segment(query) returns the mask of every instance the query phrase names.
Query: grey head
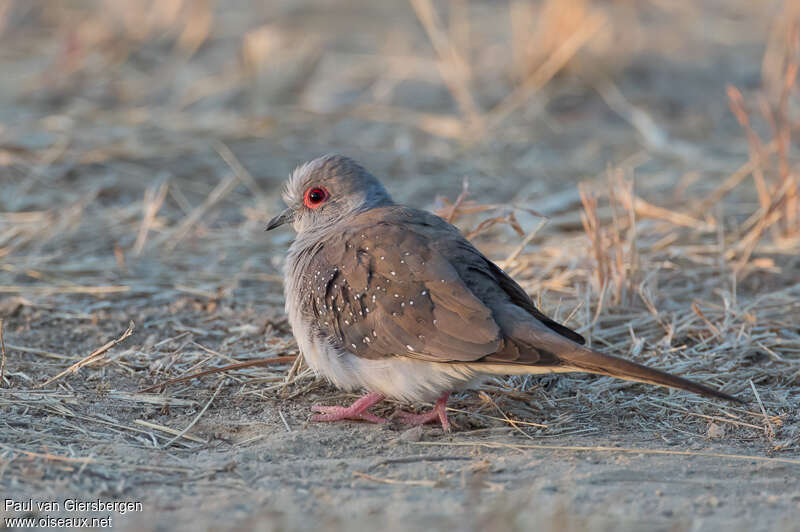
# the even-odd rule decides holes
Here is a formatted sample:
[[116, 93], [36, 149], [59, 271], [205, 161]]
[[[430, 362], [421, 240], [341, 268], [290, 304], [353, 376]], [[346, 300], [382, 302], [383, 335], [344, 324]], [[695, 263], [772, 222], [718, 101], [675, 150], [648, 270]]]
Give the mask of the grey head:
[[270, 221], [266, 229], [270, 230], [287, 223], [291, 223], [298, 234], [328, 229], [341, 221], [361, 212], [377, 207], [394, 204], [391, 197], [381, 183], [357, 162], [345, 156], [334, 154], [328, 154], [310, 161], [296, 168], [288, 179], [283, 191], [283, 198], [288, 208]]

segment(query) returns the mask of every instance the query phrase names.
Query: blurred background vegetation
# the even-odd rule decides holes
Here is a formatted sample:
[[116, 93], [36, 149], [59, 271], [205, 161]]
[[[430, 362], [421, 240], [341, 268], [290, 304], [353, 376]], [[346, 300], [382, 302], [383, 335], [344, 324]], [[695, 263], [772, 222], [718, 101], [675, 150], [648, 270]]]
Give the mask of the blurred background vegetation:
[[[254, 149], [262, 155], [255, 177], [274, 183], [295, 163], [311, 154], [339, 150], [367, 159], [384, 174], [445, 173], [468, 173], [510, 183], [491, 183], [507, 196], [539, 179], [562, 180], [588, 178], [644, 148], [655, 155], [674, 156], [703, 170], [719, 170], [717, 160], [747, 150], [731, 112], [724, 91], [727, 83], [749, 91], [760, 87], [776, 98], [782, 85], [791, 25], [799, 16], [796, 2], [742, 0], [691, 2], [655, 0], [513, 0], [498, 2], [414, 0], [410, 2], [328, 1], [95, 0], [71, 1], [3, 0], [0, 4], [0, 59], [5, 74], [0, 86], [3, 158], [12, 177], [28, 168], [32, 155], [48, 147], [49, 161], [84, 168], [122, 158], [137, 161], [206, 149], [215, 140], [264, 139]], [[436, 168], [419, 166], [436, 159]]]

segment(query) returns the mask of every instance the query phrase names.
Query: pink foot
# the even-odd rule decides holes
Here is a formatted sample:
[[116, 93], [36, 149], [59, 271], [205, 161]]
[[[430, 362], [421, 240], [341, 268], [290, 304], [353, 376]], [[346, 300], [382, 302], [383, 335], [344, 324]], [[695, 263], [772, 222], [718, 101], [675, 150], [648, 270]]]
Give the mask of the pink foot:
[[378, 424], [383, 423], [387, 420], [366, 411], [369, 408], [384, 399], [384, 396], [374, 392], [370, 392], [356, 401], [350, 407], [334, 406], [312, 405], [311, 410], [320, 413], [311, 417], [311, 421], [320, 422], [326, 422], [343, 420], [347, 419], [360, 420]]
[[446, 404], [449, 397], [449, 393], [445, 393], [436, 403], [434, 407], [431, 411], [421, 414], [413, 414], [402, 411], [398, 411], [392, 416], [398, 418], [404, 423], [412, 425], [419, 425], [432, 422], [441, 422], [442, 428], [445, 432], [450, 432], [451, 428], [446, 411]]

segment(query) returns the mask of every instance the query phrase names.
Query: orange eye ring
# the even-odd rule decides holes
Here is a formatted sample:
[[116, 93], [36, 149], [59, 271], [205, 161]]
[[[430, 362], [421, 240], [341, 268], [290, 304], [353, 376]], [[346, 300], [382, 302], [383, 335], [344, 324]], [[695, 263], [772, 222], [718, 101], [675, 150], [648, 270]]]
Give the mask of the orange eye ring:
[[319, 187], [312, 187], [305, 191], [304, 200], [304, 205], [311, 209], [316, 209], [328, 199], [329, 195], [326, 189]]

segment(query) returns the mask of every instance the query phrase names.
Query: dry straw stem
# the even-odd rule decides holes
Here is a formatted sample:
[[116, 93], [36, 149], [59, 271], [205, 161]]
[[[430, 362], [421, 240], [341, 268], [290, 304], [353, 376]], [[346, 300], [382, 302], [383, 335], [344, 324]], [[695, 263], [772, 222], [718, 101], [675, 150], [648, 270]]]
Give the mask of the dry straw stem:
[[447, 215], [445, 218], [447, 222], [452, 224], [455, 219], [462, 204], [466, 199], [468, 195], [469, 189], [469, 184], [468, 180], [465, 176], [462, 180], [462, 189], [459, 195], [451, 206]]
[[777, 149], [777, 144], [774, 140], [764, 146], [757, 159], [751, 158], [743, 165], [734, 172], [729, 175], [725, 180], [714, 188], [693, 210], [693, 216], [697, 216], [706, 212], [713, 206], [720, 202], [724, 197], [730, 193], [742, 182], [751, 175], [754, 170], [766, 161], [761, 159], [775, 153]]
[[175, 429], [154, 423], [139, 419], [136, 419], [132, 422], [137, 425], [164, 432], [171, 435], [180, 437], [198, 443], [208, 443], [208, 442], [195, 436], [183, 433]]
[[770, 439], [774, 438], [775, 433], [775, 429], [767, 413], [766, 409], [756, 388], [752, 380], [753, 379], [749, 379], [749, 384], [758, 403], [764, 418], [766, 424], [768, 429], [767, 433]]
[[96, 459], [89, 457], [72, 457], [56, 455], [49, 453], [38, 453], [30, 451], [13, 448], [13, 447], [0, 443], [0, 448], [6, 449], [8, 451], [26, 456], [32, 459], [41, 459], [47, 461], [65, 462], [70, 463], [75, 463], [84, 465], [88, 464], [97, 463]]
[[413, 109], [399, 109], [386, 106], [367, 103], [363, 103], [353, 109], [352, 114], [359, 118], [381, 123], [398, 124], [412, 126], [422, 131], [435, 136], [453, 140], [461, 140], [464, 135], [463, 121], [455, 117], [441, 114], [421, 112]]
[[487, 113], [487, 122], [490, 129], [498, 127], [505, 119], [520, 107], [542, 88], [572, 59], [582, 46], [600, 31], [607, 23], [605, 16], [599, 13], [588, 14], [582, 24], [557, 47], [549, 57], [526, 79], [499, 103]]
[[443, 28], [435, 9], [430, 0], [409, 0], [417, 16], [424, 28], [432, 45], [439, 59], [437, 63], [443, 79], [468, 121], [468, 129], [482, 133], [484, 128], [484, 120], [470, 88], [470, 76], [469, 67], [454, 44], [450, 40]]
[[480, 391], [479, 395], [482, 399], [488, 403], [502, 416], [501, 420], [509, 425], [516, 431], [523, 435], [525, 437], [531, 439], [535, 439], [520, 428], [516, 420], [512, 420], [497, 404], [486, 392]]
[[[751, 160], [760, 161], [764, 160], [763, 147], [760, 139], [753, 129], [748, 114], [744, 107], [744, 99], [741, 92], [735, 87], [728, 85], [726, 89], [729, 100], [731, 110], [739, 123], [746, 133], [751, 152]], [[757, 164], [753, 168], [752, 173], [759, 199], [762, 208], [766, 208], [769, 204], [769, 192], [766, 183], [761, 165]]]
[[240, 181], [253, 193], [257, 200], [259, 207], [263, 208], [268, 205], [268, 200], [266, 195], [257, 182], [226, 144], [218, 141], [215, 145], [216, 151], [235, 173]]
[[665, 409], [681, 413], [688, 416], [696, 417], [737, 426], [745, 427], [760, 430], [758, 431], [768, 432], [765, 427], [739, 421], [735, 419], [724, 418], [719, 416], [713, 416], [691, 412], [686, 410], [663, 405]]
[[594, 79], [592, 85], [608, 106], [636, 130], [643, 145], [652, 153], [665, 155], [695, 164], [705, 157], [701, 149], [692, 143], [671, 137], [667, 131], [643, 108], [632, 104], [608, 75], [598, 69], [590, 68], [591, 74]]
[[402, 480], [378, 477], [365, 473], [354, 471], [353, 474], [354, 477], [374, 482], [393, 485], [423, 486], [424, 487], [435, 487], [441, 484], [437, 481], [423, 480]]
[[4, 293], [9, 294], [32, 294], [43, 295], [66, 294], [81, 294], [101, 296], [104, 295], [125, 293], [130, 291], [131, 287], [126, 285], [96, 286], [63, 286], [45, 285], [41, 286], [19, 285], [0, 285], [0, 294]]
[[[756, 104], [750, 107], [757, 106], [764, 120], [768, 124], [773, 138], [766, 146], [754, 129], [744, 96], [736, 87], [728, 86], [727, 91], [731, 110], [746, 134], [751, 155], [750, 159], [756, 163], [751, 169], [762, 212], [767, 212], [776, 209], [776, 196], [782, 196], [779, 208], [780, 215], [769, 221], [770, 226], [782, 220], [784, 236], [792, 236], [800, 232], [800, 220], [798, 216], [800, 209], [796, 171], [792, 171], [789, 159], [789, 152], [791, 144], [792, 120], [789, 115], [789, 100], [791, 93], [795, 90], [800, 58], [800, 22], [793, 18], [785, 32], [785, 46], [780, 62], [782, 69], [778, 95], [772, 90], [772, 97], [777, 99], [777, 103], [771, 103], [769, 94], [760, 93]], [[767, 152], [771, 153], [777, 151], [777, 167], [773, 173], [766, 165], [769, 161]], [[769, 47], [765, 53], [764, 62], [765, 67], [772, 62], [766, 57], [774, 53]], [[773, 183], [768, 182], [766, 171], [776, 174], [777, 179], [772, 179]], [[737, 268], [742, 269], [750, 254], [746, 253]], [[778, 227], [773, 227], [773, 235], [777, 237], [779, 232]], [[765, 227], [761, 227], [757, 235], [757, 239]]]
[[760, 208], [755, 215], [757, 221], [755, 225], [740, 241], [736, 247], [743, 250], [739, 259], [734, 267], [737, 273], [741, 272], [747, 265], [749, 260], [765, 230], [779, 221], [784, 216], [780, 208], [785, 202], [792, 183], [787, 181], [781, 187], [775, 194], [766, 207]]
[[[477, 103], [470, 84], [471, 76], [469, 64], [464, 56], [469, 54], [469, 50], [458, 50], [469, 43], [469, 27], [464, 22], [464, 8], [456, 2], [453, 11], [453, 29], [448, 36], [430, 0], [409, 0], [438, 57], [437, 63], [443, 80], [468, 121], [464, 127], [442, 129], [443, 122], [436, 119], [432, 124], [429, 116], [425, 122], [427, 130], [435, 129], [444, 132], [449, 136], [455, 133], [459, 136], [467, 134], [482, 138], [501, 125], [504, 120], [523, 105], [538, 91], [545, 86], [577, 54], [580, 49], [606, 25], [607, 19], [602, 13], [586, 11], [581, 2], [566, 10], [561, 9], [561, 2], [550, 1], [541, 11], [543, 19], [538, 26], [540, 31], [532, 38], [547, 41], [547, 57], [529, 74], [525, 75], [522, 82], [485, 114]], [[547, 30], [557, 22], [561, 29], [565, 11], [568, 25], [566, 38], [561, 34], [555, 35]], [[519, 57], [522, 46], [516, 37], [512, 42], [512, 54]], [[521, 32], [515, 30], [515, 3], [510, 8], [513, 34], [519, 37]], [[543, 47], [523, 45], [541, 52]]]
[[504, 269], [511, 265], [523, 251], [532, 241], [542, 228], [548, 223], [548, 217], [544, 217], [535, 228], [529, 232], [518, 246], [514, 248], [504, 260], [498, 262], [499, 266]]
[[156, 466], [151, 466], [139, 464], [122, 464], [117, 461], [107, 460], [90, 457], [73, 457], [57, 455], [48, 452], [40, 453], [16, 448], [0, 443], [0, 448], [5, 449], [10, 452], [25, 456], [32, 460], [37, 459], [43, 460], [47, 462], [58, 462], [79, 464], [83, 467], [90, 464], [98, 464], [112, 467], [118, 470], [145, 471], [150, 471], [160, 473], [192, 473], [194, 470], [190, 468], [160, 465]]
[[0, 385], [6, 385], [10, 384], [6, 381], [5, 375], [6, 361], [6, 351], [3, 332], [4, 330], [4, 320], [0, 318]]
[[285, 427], [287, 431], [288, 432], [293, 432], [281, 409], [279, 407], [278, 412], [279, 416]]
[[157, 181], [146, 188], [143, 201], [143, 213], [142, 220], [133, 249], [134, 255], [138, 256], [142, 252], [146, 242], [147, 236], [154, 224], [157, 215], [166, 197], [168, 190], [168, 183], [165, 181]]
[[200, 419], [210, 406], [214, 399], [215, 399], [226, 380], [223, 377], [209, 400], [193, 420], [182, 430], [171, 439], [163, 444], [162, 448], [166, 449], [186, 434]]
[[77, 372], [81, 368], [97, 361], [110, 349], [121, 343], [133, 333], [135, 326], [133, 321], [130, 321], [127, 330], [118, 338], [108, 342], [85, 357], [53, 377], [33, 387], [37, 389], [44, 387], [66, 375]]
[[251, 367], [284, 364], [291, 362], [295, 363], [299, 357], [295, 356], [285, 356], [279, 357], [247, 361], [228, 365], [218, 368], [214, 368], [167, 380], [140, 390], [136, 393], [142, 394], [166, 387], [168, 385], [184, 382], [197, 378], [211, 374], [236, 370]]
[[209, 193], [204, 202], [189, 213], [178, 226], [162, 235], [157, 242], [158, 246], [164, 244], [167, 251], [173, 250], [189, 233], [196, 224], [218, 203], [230, 194], [240, 182], [240, 176], [234, 172], [218, 183], [213, 190]]
[[297, 377], [304, 365], [304, 357], [302, 353], [299, 352], [286, 375], [283, 382], [283, 386], [281, 390], [281, 397], [288, 397], [290, 386], [296, 382]]
[[[494, 210], [503, 212], [502, 214], [486, 218], [477, 223], [474, 227], [463, 231], [466, 238], [472, 240], [499, 224], [509, 225], [520, 237], [525, 236], [522, 242], [511, 252], [506, 260], [497, 263], [504, 268], [514, 260], [532, 240], [547, 221], [547, 217], [532, 209], [498, 204], [478, 204], [473, 201], [467, 200], [469, 193], [469, 183], [466, 177], [462, 181], [462, 189], [459, 195], [453, 203], [442, 196], [436, 199], [445, 205], [433, 212], [443, 218], [449, 223], [454, 223], [460, 215], [481, 213]], [[519, 223], [515, 215], [515, 211], [522, 211], [544, 219], [527, 236]]]
[[[625, 296], [632, 290], [633, 276], [636, 272], [638, 261], [635, 243], [636, 237], [636, 202], [632, 191], [633, 183], [623, 179], [619, 172], [610, 172], [608, 193], [611, 217], [611, 226], [602, 227], [599, 217], [597, 199], [584, 184], [579, 187], [581, 199], [584, 208], [581, 216], [584, 230], [589, 238], [596, 263], [597, 290], [603, 295], [611, 287], [614, 291], [613, 305], [620, 304]], [[601, 295], [594, 322], [598, 317], [604, 299]], [[673, 221], [677, 216], [666, 217]], [[624, 218], [618, 211], [623, 209]], [[649, 212], [645, 207], [641, 207], [645, 212]]]
[[[775, 21], [775, 27], [770, 36], [770, 40], [765, 51], [762, 62], [762, 84], [766, 93], [765, 100], [771, 99], [780, 102], [777, 109], [779, 117], [783, 118], [787, 117], [788, 100], [796, 78], [800, 56], [800, 4], [787, 0], [784, 12], [777, 15]], [[788, 130], [791, 126], [790, 122], [783, 120], [782, 135], [784, 141], [789, 141]], [[788, 152], [788, 143], [783, 146]]]
[[[511, 420], [507, 417], [503, 418], [480, 413], [470, 410], [471, 411], [449, 407], [447, 407], [447, 411], [465, 414], [471, 416], [476, 416], [503, 422], [510, 425], [515, 424], [526, 426], [541, 428], [548, 428], [548, 425], [539, 423], [517, 420]], [[502, 390], [497, 393], [502, 393]]]
[[546, 450], [576, 452], [598, 452], [616, 454], [665, 455], [684, 456], [694, 456], [725, 459], [737, 461], [754, 461], [791, 464], [792, 465], [800, 465], [800, 459], [772, 457], [763, 456], [706, 452], [640, 448], [613, 447], [601, 446], [569, 446], [538, 444], [512, 444], [503, 442], [481, 441], [471, 442], [406, 442], [413, 445], [448, 446], [459, 446], [466, 447], [473, 446], [497, 449], [501, 448], [519, 450]]

